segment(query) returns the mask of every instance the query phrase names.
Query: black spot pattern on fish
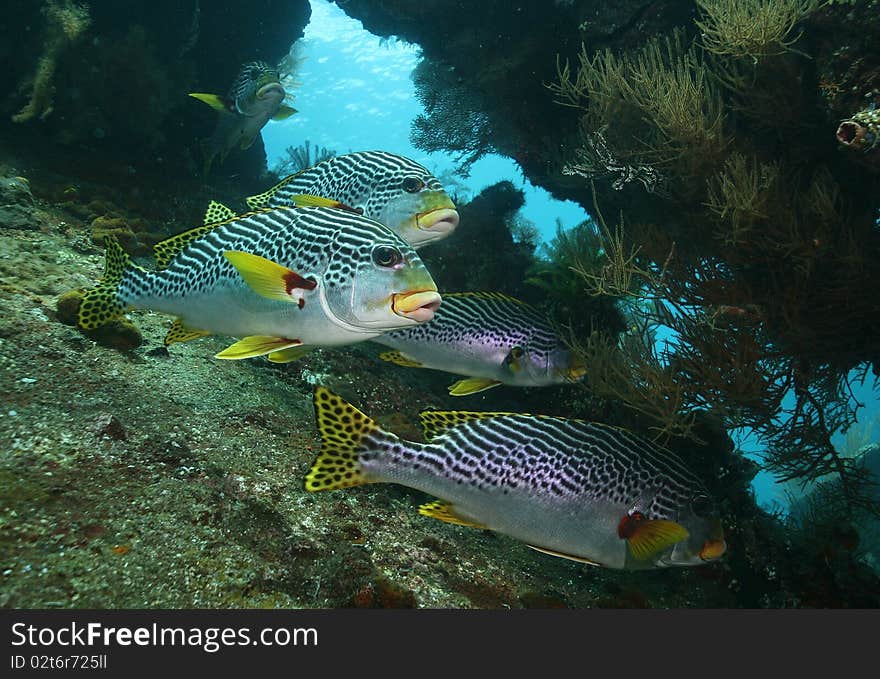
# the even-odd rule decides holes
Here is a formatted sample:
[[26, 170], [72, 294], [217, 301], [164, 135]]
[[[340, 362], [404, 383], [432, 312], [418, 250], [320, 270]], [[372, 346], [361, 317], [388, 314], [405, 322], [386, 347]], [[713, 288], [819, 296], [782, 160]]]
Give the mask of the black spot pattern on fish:
[[432, 344], [436, 345], [497, 347], [503, 356], [516, 346], [525, 349], [535, 362], [547, 364], [553, 352], [563, 348], [561, 340], [547, 318], [531, 305], [499, 293], [470, 292], [466, 293], [443, 293], [443, 302], [430, 322], [387, 333], [372, 340], [378, 343], [404, 351], [409, 344]]
[[365, 216], [375, 219], [380, 219], [385, 208], [393, 199], [407, 192], [402, 188], [405, 178], [416, 177], [424, 184], [422, 191], [439, 191], [443, 189], [442, 185], [426, 168], [405, 157], [382, 151], [367, 151], [347, 154], [331, 158], [287, 178], [273, 188], [249, 201], [252, 207], [265, 206], [289, 206], [294, 204], [293, 195], [306, 194], [333, 198], [355, 209], [362, 209]]
[[434, 437], [431, 443], [416, 446], [414, 460], [396, 453], [391, 460], [383, 457], [383, 464], [412, 469], [424, 469], [427, 473], [449, 479], [456, 483], [508, 493], [515, 490], [562, 499], [579, 496], [622, 504], [646, 501], [637, 508], [649, 519], [659, 518], [675, 520], [677, 511], [697, 493], [706, 491], [703, 485], [673, 453], [629, 432], [604, 424], [534, 415], [504, 414], [457, 424]]
[[268, 259], [301, 274], [322, 276], [325, 284], [329, 288], [349, 282], [358, 264], [371, 265], [371, 252], [377, 244], [390, 245], [400, 250], [411, 267], [424, 268], [414, 250], [380, 223], [345, 210], [318, 207], [296, 208], [281, 207], [245, 214], [220, 225], [205, 235], [192, 242], [169, 261], [165, 269], [155, 272], [131, 268], [124, 273], [119, 289], [119, 299], [126, 303], [145, 298], [182, 297], [209, 291], [225, 283], [241, 285], [240, 275], [222, 253], [228, 251], [245, 251]]

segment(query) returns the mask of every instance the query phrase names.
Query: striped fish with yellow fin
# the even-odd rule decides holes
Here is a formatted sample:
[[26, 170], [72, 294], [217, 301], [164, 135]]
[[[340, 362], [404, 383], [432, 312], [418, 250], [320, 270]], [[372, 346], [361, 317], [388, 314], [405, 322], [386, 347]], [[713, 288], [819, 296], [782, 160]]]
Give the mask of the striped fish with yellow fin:
[[215, 159], [224, 160], [230, 151], [236, 148], [246, 150], [251, 146], [269, 120], [285, 120], [297, 111], [284, 102], [288, 95], [282, 83], [282, 75], [278, 69], [260, 60], [243, 64], [226, 96], [200, 92], [189, 93], [190, 96], [208, 105], [219, 114], [214, 133], [204, 146], [204, 161], [203, 174], [208, 174]]
[[463, 396], [483, 391], [502, 384], [514, 386], [533, 387], [567, 383], [581, 379], [586, 371], [582, 362], [567, 348], [547, 317], [529, 304], [508, 295], [492, 292], [443, 292], [444, 303], [429, 323], [384, 334], [372, 340], [395, 350], [379, 354], [382, 359], [402, 366], [437, 369], [465, 376], [448, 387], [452, 396]]
[[[248, 197], [246, 201], [250, 210], [279, 206], [317, 206], [345, 208], [381, 222], [416, 248], [449, 236], [458, 225], [459, 217], [453, 202], [437, 178], [423, 166], [404, 156], [382, 151], [362, 151], [331, 157], [284, 179], [263, 193]], [[212, 202], [206, 215], [206, 222], [229, 218], [235, 212], [219, 203]]]
[[224, 359], [240, 359], [268, 354], [284, 358], [313, 346], [336, 346], [362, 341], [387, 331], [430, 320], [441, 301], [435, 283], [412, 247], [379, 223], [344, 210], [314, 207], [266, 209], [173, 236], [156, 246], [157, 271], [151, 271], [134, 264], [114, 239], [107, 239], [106, 273], [99, 284], [86, 292], [79, 307], [78, 322], [83, 329], [94, 329], [121, 316], [128, 308], [150, 309], [178, 316], [166, 339], [166, 344], [217, 334], [243, 338], [215, 356]]
[[440, 498], [418, 508], [421, 514], [449, 523], [493, 530], [517, 539], [544, 553], [615, 569], [641, 569], [700, 565], [719, 559], [726, 550], [723, 531], [707, 489], [676, 455], [626, 431], [599, 423], [537, 415], [493, 412], [425, 411], [420, 414], [427, 444], [400, 439], [328, 389], [318, 386], [313, 397], [322, 447], [304, 482], [307, 491], [335, 490], [369, 483], [397, 483]]

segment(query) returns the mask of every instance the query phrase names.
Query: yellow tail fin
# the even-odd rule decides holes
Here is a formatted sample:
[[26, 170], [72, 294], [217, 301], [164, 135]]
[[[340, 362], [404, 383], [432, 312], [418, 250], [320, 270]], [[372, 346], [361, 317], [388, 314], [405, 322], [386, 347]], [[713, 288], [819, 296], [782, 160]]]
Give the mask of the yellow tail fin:
[[93, 330], [121, 317], [127, 306], [119, 299], [118, 288], [124, 272], [130, 263], [130, 257], [123, 249], [115, 237], [106, 236], [104, 240], [106, 252], [105, 273], [98, 285], [86, 291], [79, 307], [78, 314], [78, 326], [85, 330]]
[[321, 449], [305, 480], [305, 489], [309, 491], [331, 490], [355, 486], [380, 481], [371, 479], [364, 471], [360, 462], [360, 455], [364, 450], [362, 439], [369, 434], [377, 434], [390, 440], [397, 438], [392, 434], [382, 431], [380, 426], [356, 408], [325, 388], [318, 386], [314, 395], [314, 404], [318, 429], [321, 437]]

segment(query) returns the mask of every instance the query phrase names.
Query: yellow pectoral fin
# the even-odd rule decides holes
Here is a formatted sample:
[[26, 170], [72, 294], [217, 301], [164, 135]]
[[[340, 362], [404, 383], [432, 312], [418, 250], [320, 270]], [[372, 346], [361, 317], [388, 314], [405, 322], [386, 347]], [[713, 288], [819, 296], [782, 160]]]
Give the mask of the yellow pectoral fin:
[[180, 319], [176, 319], [169, 330], [165, 337], [164, 342], [165, 346], [175, 343], [189, 341], [212, 334], [210, 331], [187, 328]]
[[235, 251], [227, 251], [223, 254], [233, 265], [251, 289], [257, 294], [272, 300], [298, 303], [301, 308], [304, 302], [303, 291], [314, 289], [317, 285], [314, 280], [305, 279], [295, 272], [279, 264], [260, 256], [245, 252]]
[[271, 352], [268, 356], [268, 361], [275, 363], [286, 363], [294, 361], [312, 351], [313, 347], [309, 346], [296, 346], [281, 350]]
[[216, 224], [235, 218], [236, 214], [232, 209], [216, 201], [211, 200], [205, 213], [204, 222], [205, 225]]
[[237, 342], [215, 355], [216, 359], [237, 360], [260, 356], [292, 347], [297, 347], [302, 344], [299, 340], [279, 337], [265, 336], [248, 336]]
[[448, 388], [449, 394], [453, 396], [464, 396], [484, 391], [499, 385], [502, 382], [485, 378], [467, 378], [456, 382]]
[[421, 363], [407, 357], [399, 351], [392, 351], [388, 352], [383, 352], [379, 354], [379, 359], [390, 362], [400, 366], [407, 367], [420, 368], [425, 367]]
[[284, 120], [297, 113], [298, 110], [286, 105], [281, 105], [278, 112], [272, 118], [273, 121], [280, 121]]
[[347, 210], [353, 212], [358, 212], [355, 209], [337, 200], [310, 194], [295, 194], [288, 198], [293, 204], [299, 207], [327, 207]]
[[639, 524], [634, 530], [632, 535], [626, 539], [634, 557], [639, 560], [645, 560], [673, 545], [688, 538], [689, 534], [685, 528], [676, 522], [665, 520], [649, 520]]
[[486, 526], [461, 517], [455, 512], [454, 506], [450, 503], [441, 500], [438, 500], [421, 505], [418, 509], [419, 514], [452, 524], [482, 529], [486, 529]]
[[539, 552], [553, 556], [567, 559], [599, 567], [603, 567], [603, 564], [584, 557], [576, 556], [557, 551], [544, 548], [529, 544], [527, 546]]
[[227, 106], [221, 97], [215, 94], [203, 93], [189, 93], [190, 96], [203, 102], [216, 110], [224, 112], [228, 112]]

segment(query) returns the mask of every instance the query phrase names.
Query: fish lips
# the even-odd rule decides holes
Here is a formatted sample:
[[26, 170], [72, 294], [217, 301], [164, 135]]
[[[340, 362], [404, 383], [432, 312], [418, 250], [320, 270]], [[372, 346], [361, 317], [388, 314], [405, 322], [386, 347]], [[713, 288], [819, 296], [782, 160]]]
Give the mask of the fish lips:
[[432, 319], [441, 302], [441, 297], [436, 290], [425, 290], [405, 293], [397, 293], [392, 296], [392, 309], [397, 315], [414, 321], [418, 323], [424, 323]]
[[700, 559], [705, 562], [715, 561], [723, 556], [727, 548], [726, 541], [722, 538], [720, 539], [712, 539], [705, 541], [699, 553]]
[[283, 98], [285, 95], [285, 91], [282, 85], [277, 82], [272, 82], [259, 88], [256, 93], [256, 97], [258, 100], [262, 100], [274, 95], [279, 95]]
[[455, 230], [459, 222], [459, 214], [455, 209], [447, 208], [440, 208], [416, 214], [416, 224], [419, 230], [429, 232], [435, 234], [436, 239], [445, 237]]
[[705, 562], [714, 561], [723, 556], [727, 548], [722, 525], [720, 520], [714, 519], [711, 523], [709, 538], [704, 542], [699, 552], [700, 559]]

